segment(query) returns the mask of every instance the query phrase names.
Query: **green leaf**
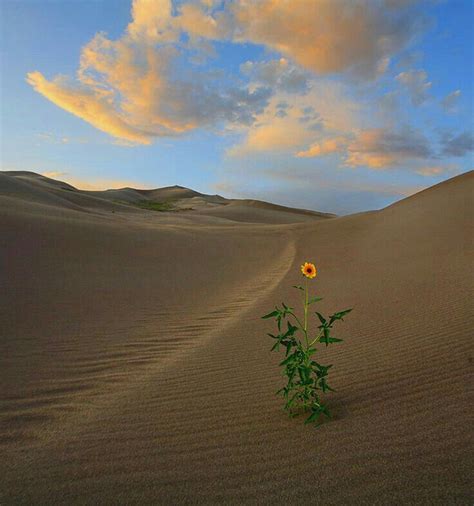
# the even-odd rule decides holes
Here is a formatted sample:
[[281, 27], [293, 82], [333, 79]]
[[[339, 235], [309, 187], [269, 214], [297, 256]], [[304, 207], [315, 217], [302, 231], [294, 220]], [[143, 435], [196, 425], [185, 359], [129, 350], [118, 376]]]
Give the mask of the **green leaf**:
[[288, 375], [288, 382], [291, 383], [293, 379], [296, 374], [296, 370], [294, 368]]
[[273, 346], [271, 349], [271, 351], [275, 351], [274, 350], [278, 351], [279, 349], [280, 342], [277, 341]]
[[318, 312], [316, 312], [316, 314], [323, 325], [325, 325], [327, 322], [327, 320]]
[[295, 401], [299, 394], [299, 392], [297, 392], [288, 400], [287, 405], [288, 406], [289, 406]]
[[306, 381], [304, 373], [304, 369], [303, 371], [302, 368], [298, 367], [298, 372], [301, 382], [304, 383]]
[[330, 338], [330, 329], [327, 327], [323, 327], [323, 334], [320, 339], [320, 343], [322, 343], [326, 344], [326, 348], [327, 347], [329, 343], [328, 341]]
[[313, 298], [309, 299], [308, 304], [309, 305], [316, 302], [323, 300], [323, 298], [321, 297], [311, 297]]
[[298, 289], [304, 291], [304, 287], [303, 287], [299, 285], [293, 285], [293, 287]]
[[326, 392], [327, 386], [326, 382], [324, 378], [321, 378], [320, 381], [320, 386], [324, 394]]
[[327, 417], [332, 418], [332, 417], [327, 407], [325, 406], [327, 405], [321, 405], [320, 411], [326, 415]]
[[307, 424], [316, 421], [320, 414], [320, 410], [316, 408], [312, 413], [305, 421], [304, 423]]
[[265, 319], [266, 319], [274, 317], [278, 315], [279, 315], [280, 311], [276, 310], [272, 312], [265, 315], [260, 318]]
[[284, 360], [279, 364], [280, 366], [289, 364], [290, 363], [296, 359], [295, 354], [291, 354], [293, 355], [290, 355]]
[[347, 309], [339, 312], [334, 313], [330, 318], [330, 323], [332, 323], [337, 320], [343, 320], [343, 317], [353, 310], [352, 309], [351, 307], [351, 309]]
[[288, 321], [287, 320], [287, 325], [288, 329], [286, 333], [285, 332], [285, 337], [289, 337], [294, 335], [294, 334], [298, 329], [298, 327], [293, 325]]
[[313, 361], [312, 364], [314, 364], [318, 369], [318, 370], [322, 375], [323, 376], [327, 375], [327, 371], [332, 367], [332, 364], [327, 366], [324, 366]]
[[341, 342], [344, 340], [340, 339], [331, 337], [328, 337], [327, 340], [328, 345], [330, 343]]

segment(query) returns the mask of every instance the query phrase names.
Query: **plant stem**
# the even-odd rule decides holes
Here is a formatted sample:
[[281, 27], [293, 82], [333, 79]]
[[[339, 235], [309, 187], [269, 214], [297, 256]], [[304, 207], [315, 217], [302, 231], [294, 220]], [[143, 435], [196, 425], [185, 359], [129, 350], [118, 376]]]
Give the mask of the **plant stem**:
[[304, 331], [306, 343], [306, 349], [308, 349], [308, 339], [307, 324], [308, 300], [308, 282], [306, 277], [305, 282], [305, 292], [304, 313]]
[[309, 345], [310, 346], [311, 346], [320, 339], [320, 338], [323, 334], [323, 329], [321, 329], [318, 335]]
[[303, 325], [297, 316], [291, 311], [289, 311], [288, 314], [291, 314], [295, 319], [302, 331], [304, 328], [304, 326]]

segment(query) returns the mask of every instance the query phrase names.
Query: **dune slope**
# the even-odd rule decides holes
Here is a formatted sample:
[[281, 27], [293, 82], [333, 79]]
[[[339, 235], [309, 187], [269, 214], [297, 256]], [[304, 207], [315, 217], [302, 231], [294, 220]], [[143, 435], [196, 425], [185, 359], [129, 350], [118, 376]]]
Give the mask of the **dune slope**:
[[[0, 504], [280, 503], [343, 504], [472, 504], [473, 457], [469, 447], [472, 397], [472, 202], [474, 175], [469, 172], [378, 212], [289, 224], [279, 221], [280, 210], [266, 208], [273, 224], [242, 223], [193, 214], [183, 221], [180, 213], [168, 217], [137, 213], [84, 212], [43, 201], [28, 202], [11, 195], [0, 202], [0, 265], [4, 266], [0, 308], [1, 403], [0, 424]], [[301, 418], [289, 419], [281, 409], [281, 399], [273, 395], [282, 383], [278, 364], [282, 357], [270, 352], [272, 323], [259, 318], [283, 300], [298, 308], [299, 292], [290, 286], [300, 282], [299, 266], [304, 260], [315, 261], [320, 271], [312, 285], [324, 298], [318, 308], [324, 313], [353, 306], [354, 310], [338, 330], [345, 342], [320, 351], [321, 363], [334, 363], [330, 378], [336, 391], [326, 397], [334, 417], [317, 428], [305, 426]]]

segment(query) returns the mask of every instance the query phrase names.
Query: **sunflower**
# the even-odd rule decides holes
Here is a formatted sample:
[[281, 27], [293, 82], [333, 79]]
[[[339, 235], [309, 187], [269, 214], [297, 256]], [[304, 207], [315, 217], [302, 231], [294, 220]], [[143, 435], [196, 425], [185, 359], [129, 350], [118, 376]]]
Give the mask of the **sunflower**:
[[311, 263], [306, 262], [301, 266], [301, 270], [302, 274], [308, 278], [312, 279], [316, 276], [317, 272], [315, 265]]

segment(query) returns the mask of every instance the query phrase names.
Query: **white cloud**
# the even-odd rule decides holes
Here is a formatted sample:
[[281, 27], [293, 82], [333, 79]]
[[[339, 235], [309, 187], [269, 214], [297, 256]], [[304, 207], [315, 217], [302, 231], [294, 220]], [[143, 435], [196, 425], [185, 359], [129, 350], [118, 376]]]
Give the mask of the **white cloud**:
[[458, 89], [450, 93], [444, 97], [441, 101], [441, 105], [446, 112], [457, 112], [457, 106], [459, 99], [461, 95], [461, 90]]
[[344, 162], [349, 166], [365, 166], [374, 169], [384, 169], [390, 167], [398, 166], [414, 160], [422, 160], [429, 159], [432, 155], [431, 149], [428, 141], [424, 135], [420, 132], [411, 128], [405, 127], [406, 128], [395, 131], [384, 128], [379, 128], [360, 131], [354, 140], [349, 143], [347, 147], [347, 156]]
[[303, 93], [307, 91], [309, 86], [309, 78], [308, 73], [304, 71], [300, 68], [290, 64], [288, 60], [283, 57], [278, 60], [274, 60], [258, 62], [248, 61], [241, 65], [240, 69], [243, 74], [249, 76], [252, 81], [270, 87], [274, 90], [280, 90], [284, 92], [295, 93]]
[[418, 106], [425, 102], [429, 97], [429, 90], [431, 89], [432, 83], [427, 80], [428, 78], [427, 73], [423, 70], [414, 70], [412, 71], [402, 72], [396, 76], [396, 80], [408, 91], [412, 104]]
[[442, 136], [442, 154], [447, 156], [458, 157], [462, 157], [471, 152], [474, 151], [474, 137], [473, 133], [468, 131], [464, 131], [457, 135], [453, 133], [449, 132]]

